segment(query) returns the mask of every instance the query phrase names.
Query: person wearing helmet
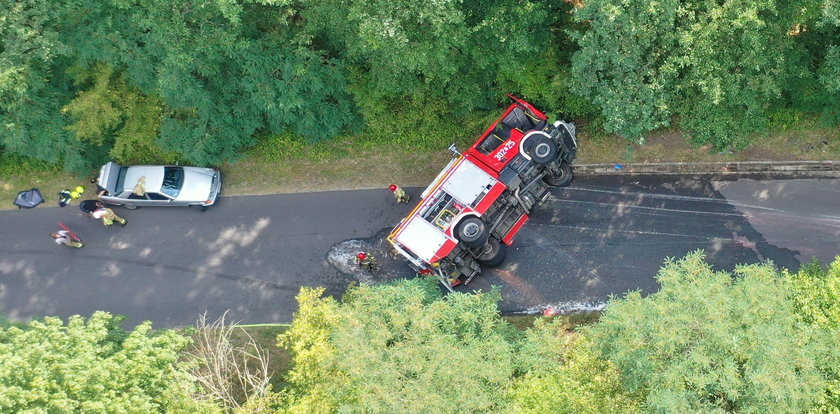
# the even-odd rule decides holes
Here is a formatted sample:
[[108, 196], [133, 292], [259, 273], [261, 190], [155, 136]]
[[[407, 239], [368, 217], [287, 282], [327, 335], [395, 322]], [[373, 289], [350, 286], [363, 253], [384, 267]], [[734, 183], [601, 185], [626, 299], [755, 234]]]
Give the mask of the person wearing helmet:
[[51, 233], [50, 235], [54, 240], [56, 244], [68, 246], [68, 247], [81, 248], [85, 246], [78, 237], [74, 234], [67, 230], [61, 230]]
[[409, 203], [410, 197], [402, 188], [394, 184], [389, 185], [389, 190], [393, 192], [397, 203]]
[[375, 259], [371, 254], [364, 252], [359, 252], [356, 256], [356, 260], [358, 265], [362, 268], [368, 271], [373, 271], [377, 269], [378, 265]]

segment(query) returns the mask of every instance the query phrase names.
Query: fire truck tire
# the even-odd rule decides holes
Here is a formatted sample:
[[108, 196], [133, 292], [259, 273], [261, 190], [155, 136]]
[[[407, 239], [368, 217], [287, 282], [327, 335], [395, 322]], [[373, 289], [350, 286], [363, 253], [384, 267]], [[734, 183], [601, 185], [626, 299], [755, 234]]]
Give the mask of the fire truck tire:
[[560, 152], [556, 142], [549, 138], [544, 136], [536, 136], [532, 139], [536, 140], [530, 147], [528, 151], [534, 162], [545, 165], [555, 160]]
[[573, 172], [570, 164], [564, 162], [559, 165], [560, 174], [549, 174], [544, 177], [544, 180], [548, 185], [558, 187], [563, 187], [568, 185], [572, 182], [573, 178]]
[[455, 232], [457, 239], [468, 247], [477, 248], [484, 246], [488, 239], [489, 235], [487, 231], [486, 226], [478, 217], [468, 217], [461, 221], [458, 225]]
[[482, 266], [494, 267], [499, 265], [504, 261], [506, 254], [506, 245], [501, 243], [497, 238], [490, 238], [484, 246], [480, 255], [478, 256], [477, 260]]

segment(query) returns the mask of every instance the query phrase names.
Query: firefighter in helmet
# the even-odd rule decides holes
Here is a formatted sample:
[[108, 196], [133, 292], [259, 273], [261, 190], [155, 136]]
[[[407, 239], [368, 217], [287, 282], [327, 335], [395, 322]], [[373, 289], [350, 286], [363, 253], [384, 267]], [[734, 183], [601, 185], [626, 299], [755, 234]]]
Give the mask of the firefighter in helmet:
[[388, 189], [393, 192], [397, 203], [409, 203], [410, 197], [402, 188], [395, 184], [391, 184]]
[[359, 252], [356, 256], [356, 260], [359, 266], [364, 269], [368, 271], [373, 271], [377, 269], [378, 265], [375, 258], [371, 254], [364, 252]]

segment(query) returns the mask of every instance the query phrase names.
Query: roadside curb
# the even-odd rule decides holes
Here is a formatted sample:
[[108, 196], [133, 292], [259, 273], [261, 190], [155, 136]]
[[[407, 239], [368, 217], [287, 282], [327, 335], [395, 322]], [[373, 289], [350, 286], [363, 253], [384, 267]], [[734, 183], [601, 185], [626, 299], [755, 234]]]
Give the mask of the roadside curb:
[[685, 162], [651, 163], [591, 164], [572, 165], [576, 174], [589, 175], [634, 175], [657, 174], [713, 174], [717, 175], [758, 174], [789, 175], [807, 176], [820, 175], [840, 175], [840, 160], [824, 160], [822, 161], [744, 161], [722, 162]]

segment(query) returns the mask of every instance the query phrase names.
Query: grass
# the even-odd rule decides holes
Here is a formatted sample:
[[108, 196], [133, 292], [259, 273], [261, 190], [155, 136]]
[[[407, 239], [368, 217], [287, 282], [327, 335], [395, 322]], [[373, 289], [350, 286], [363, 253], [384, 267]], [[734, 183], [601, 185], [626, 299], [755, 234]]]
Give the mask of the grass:
[[[261, 136], [257, 145], [239, 160], [222, 166], [224, 177], [223, 195], [244, 195], [374, 188], [383, 188], [392, 183], [408, 186], [426, 186], [451, 157], [446, 147], [453, 141], [464, 150], [492, 119], [493, 115], [479, 114], [467, 118], [463, 126], [451, 125], [440, 129], [435, 134], [404, 126], [414, 124], [397, 120], [386, 126], [379, 126], [366, 133], [342, 136], [330, 141], [310, 144], [288, 135]], [[579, 150], [577, 164], [616, 163], [787, 160], [840, 160], [840, 127], [818, 128], [812, 120], [806, 119], [791, 127], [785, 125], [772, 134], [754, 138], [754, 143], [738, 151], [715, 151], [708, 147], [694, 147], [675, 129], [657, 131], [648, 135], [644, 145], [633, 144], [619, 137], [587, 134], [586, 124], [579, 125]], [[92, 197], [95, 189], [85, 177], [62, 172], [57, 167], [19, 157], [1, 157], [0, 162], [0, 209], [11, 209], [16, 192], [36, 187], [40, 188], [48, 206], [56, 206], [58, 191], [80, 185], [86, 186], [85, 197]]]

